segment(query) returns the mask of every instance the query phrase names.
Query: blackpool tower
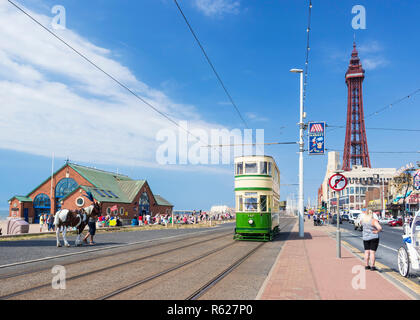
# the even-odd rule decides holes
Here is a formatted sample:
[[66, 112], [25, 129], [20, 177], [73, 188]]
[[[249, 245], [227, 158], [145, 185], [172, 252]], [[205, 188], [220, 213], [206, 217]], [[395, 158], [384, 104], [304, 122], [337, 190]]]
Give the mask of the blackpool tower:
[[346, 132], [343, 159], [343, 170], [350, 171], [353, 165], [360, 165], [364, 167], [371, 167], [368, 149], [364, 119], [362, 81], [363, 82], [365, 72], [361, 64], [355, 42], [354, 44], [349, 66], [345, 76], [346, 82], [348, 89], [347, 114]]

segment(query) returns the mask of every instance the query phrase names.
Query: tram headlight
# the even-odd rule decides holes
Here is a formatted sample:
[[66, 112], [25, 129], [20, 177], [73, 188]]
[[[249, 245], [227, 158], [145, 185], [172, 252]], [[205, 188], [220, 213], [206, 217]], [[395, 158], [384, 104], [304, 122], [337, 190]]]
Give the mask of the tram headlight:
[[254, 222], [251, 218], [248, 222], [251, 226]]

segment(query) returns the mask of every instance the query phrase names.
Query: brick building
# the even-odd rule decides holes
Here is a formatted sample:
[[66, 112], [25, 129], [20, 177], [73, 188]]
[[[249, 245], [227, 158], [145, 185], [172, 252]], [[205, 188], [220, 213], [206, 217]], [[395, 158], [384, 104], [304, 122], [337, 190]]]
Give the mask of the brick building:
[[100, 170], [67, 162], [67, 163], [25, 196], [14, 196], [9, 201], [9, 217], [24, 219], [30, 223], [39, 223], [39, 215], [53, 213], [63, 208], [73, 210], [88, 206], [92, 203], [83, 194], [87, 191], [91, 192], [95, 200], [102, 204], [102, 214], [118, 214], [122, 220], [128, 222], [135, 216], [148, 213], [153, 216], [157, 214], [172, 214], [173, 205], [159, 195], [153, 194], [146, 180], [134, 180], [124, 175]]

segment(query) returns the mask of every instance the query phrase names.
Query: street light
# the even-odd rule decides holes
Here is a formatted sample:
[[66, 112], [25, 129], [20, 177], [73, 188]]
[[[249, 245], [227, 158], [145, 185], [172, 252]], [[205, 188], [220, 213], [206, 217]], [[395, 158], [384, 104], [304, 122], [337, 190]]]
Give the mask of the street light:
[[299, 235], [302, 239], [304, 236], [304, 200], [303, 177], [304, 171], [303, 162], [303, 154], [304, 150], [303, 133], [304, 129], [303, 116], [303, 69], [291, 69], [290, 72], [295, 73], [300, 73], [300, 121], [298, 125], [300, 129], [299, 138], [299, 194], [298, 198], [299, 222]]

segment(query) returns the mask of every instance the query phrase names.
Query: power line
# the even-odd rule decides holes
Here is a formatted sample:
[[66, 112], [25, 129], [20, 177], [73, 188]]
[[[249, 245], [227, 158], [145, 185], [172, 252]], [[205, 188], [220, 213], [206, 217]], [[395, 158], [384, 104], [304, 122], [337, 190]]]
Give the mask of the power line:
[[303, 102], [305, 106], [307, 87], [308, 71], [309, 61], [310, 41], [311, 20], [312, 1], [310, 0], [309, 1], [308, 18], [307, 35], [306, 57], [305, 62], [305, 74], [304, 78], [303, 95]]
[[178, 3], [177, 0], [174, 0], [175, 3], [180, 13], [183, 17], [188, 27], [199, 46], [205, 57], [210, 66], [217, 78], [222, 87], [231, 103], [236, 110], [243, 123], [244, 123], [246, 128], [248, 128], [248, 126], [237, 106], [234, 101], [216, 70], [205, 50], [191, 26], [189, 22]]
[[[403, 101], [412, 97], [420, 92], [420, 88], [411, 93], [397, 100], [392, 103], [385, 106], [379, 109], [365, 117], [365, 119], [367, 119], [386, 111], [386, 110], [390, 109]], [[330, 132], [335, 130], [338, 128], [346, 127], [344, 126], [329, 126], [332, 127], [336, 127], [332, 129], [331, 128]], [[407, 130], [409, 129], [403, 130], [397, 129], [394, 131], [419, 131], [417, 130]], [[381, 129], [373, 129], [376, 130], [383, 130]]]
[[181, 126], [174, 120], [141, 97], [121, 82], [113, 76], [104, 70], [84, 55], [78, 51], [65, 41], [30, 15], [30, 14], [10, 0], [7, 1], [18, 9], [33, 21], [65, 45], [97, 69], [103, 73], [115, 82], [126, 90], [135, 97], [141, 101], [146, 105], [178, 127], [182, 129], [193, 137], [199, 141], [200, 139], [188, 130]]
[[[400, 153], [407, 154], [415, 154], [420, 153], [420, 151], [369, 151], [369, 153], [386, 154], [402, 154]], [[325, 149], [328, 151], [337, 151], [342, 152], [345, 150], [335, 149]]]
[[213, 145], [201, 146], [204, 147], [222, 147], [233, 146], [237, 146], [262, 145], [294, 145], [299, 143], [297, 142], [272, 142], [270, 143], [258, 143], [240, 144], [231, 144], [221, 145], [223, 144], [217, 145]]
[[[368, 130], [376, 130], [393, 131], [401, 131], [416, 132], [420, 132], [420, 129], [415, 129], [397, 128], [369, 128], [369, 127], [365, 129]], [[326, 125], [327, 127], [336, 128], [346, 128], [346, 126], [342, 126]]]
[[420, 92], [420, 88], [416, 90], [408, 95], [401, 98], [386, 106], [382, 108], [381, 108], [374, 112], [368, 115], [365, 119], [367, 119], [373, 116], [383, 112], [389, 109], [403, 101], [412, 97]]

